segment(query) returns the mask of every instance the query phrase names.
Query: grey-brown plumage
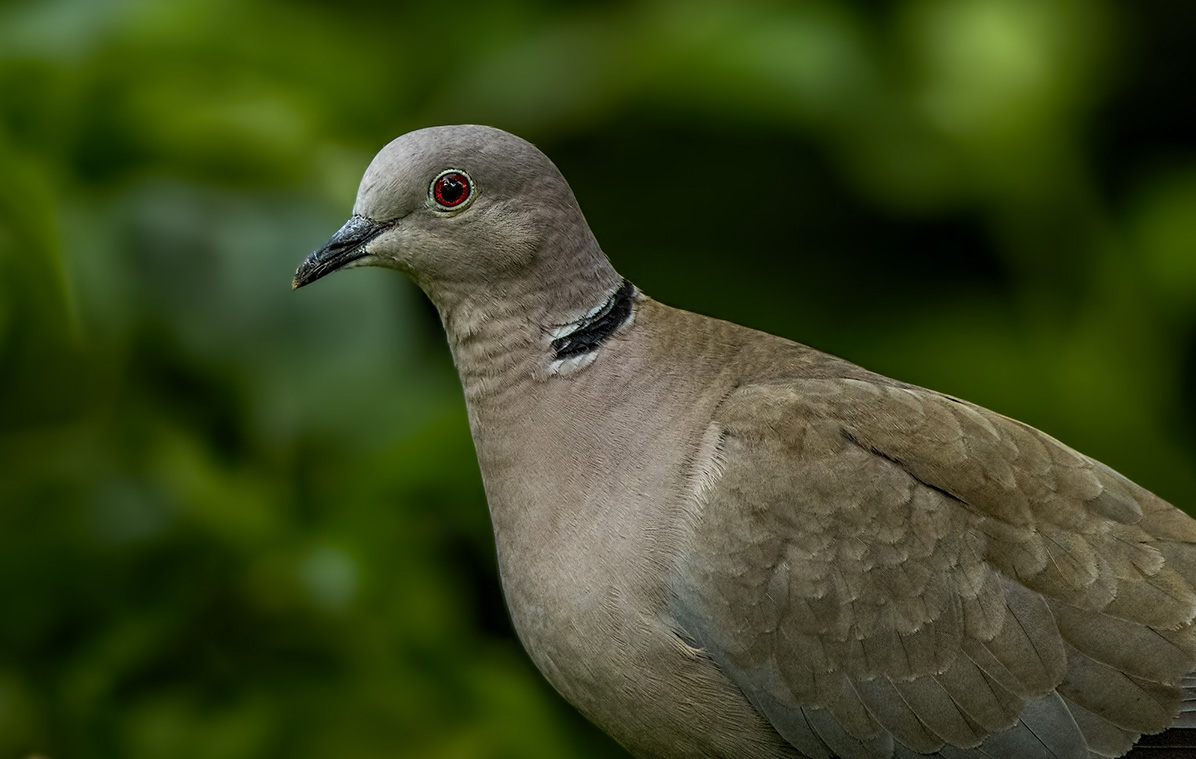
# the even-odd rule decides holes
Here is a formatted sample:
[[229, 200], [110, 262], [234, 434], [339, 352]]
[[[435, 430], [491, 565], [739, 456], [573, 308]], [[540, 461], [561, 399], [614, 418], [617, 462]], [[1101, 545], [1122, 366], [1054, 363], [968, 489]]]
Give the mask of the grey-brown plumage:
[[378, 265], [404, 270], [428, 294], [441, 315], [461, 378], [495, 531], [501, 575], [514, 626], [536, 665], [569, 701], [641, 759], [881, 759], [891, 757], [1094, 759], [1124, 755], [1139, 737], [1189, 723], [1196, 662], [1196, 521], [1123, 477], [1034, 429], [961, 400], [889, 379], [787, 340], [658, 304], [619, 278], [596, 243], [565, 181], [547, 158], [526, 142], [493, 128], [467, 126], [424, 129], [392, 141], [366, 170], [351, 221], [299, 268], [295, 287], [347, 266]]

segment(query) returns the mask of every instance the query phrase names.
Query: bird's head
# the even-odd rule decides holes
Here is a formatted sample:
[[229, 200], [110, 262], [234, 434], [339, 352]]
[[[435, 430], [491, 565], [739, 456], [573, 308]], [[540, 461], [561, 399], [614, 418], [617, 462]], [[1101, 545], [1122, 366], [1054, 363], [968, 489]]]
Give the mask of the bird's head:
[[551, 289], [562, 276], [591, 274], [608, 265], [591, 236], [567, 182], [550, 160], [533, 145], [504, 131], [485, 126], [468, 125], [424, 128], [398, 137], [379, 152], [364, 173], [351, 218], [324, 246], [311, 253], [296, 271], [292, 287], [301, 287], [339, 269], [362, 266], [386, 266], [408, 273], [436, 302], [438, 292], [506, 288], [511, 282], [534, 281], [537, 289]]

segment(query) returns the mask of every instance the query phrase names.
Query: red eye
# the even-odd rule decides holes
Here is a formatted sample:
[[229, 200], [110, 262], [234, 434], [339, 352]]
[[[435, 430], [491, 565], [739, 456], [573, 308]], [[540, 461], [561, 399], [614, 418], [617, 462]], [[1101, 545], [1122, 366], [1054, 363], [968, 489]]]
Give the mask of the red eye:
[[437, 176], [431, 187], [431, 198], [440, 208], [448, 210], [460, 207], [469, 199], [472, 193], [471, 179], [463, 172], [458, 170], [448, 170]]

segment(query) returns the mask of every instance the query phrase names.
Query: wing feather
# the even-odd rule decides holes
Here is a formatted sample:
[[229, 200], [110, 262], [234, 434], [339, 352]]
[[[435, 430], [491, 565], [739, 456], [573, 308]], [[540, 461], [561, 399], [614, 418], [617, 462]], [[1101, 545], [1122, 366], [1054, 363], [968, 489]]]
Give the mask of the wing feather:
[[1196, 669], [1196, 522], [1133, 483], [1032, 428], [949, 397], [916, 388], [857, 380], [808, 380], [742, 387], [726, 398], [707, 437], [723, 441], [692, 526], [693, 546], [678, 574], [677, 619], [796, 749], [814, 758], [875, 759], [921, 755], [1084, 759], [1119, 755], [1142, 733], [1164, 730], [1181, 710], [1181, 680]]

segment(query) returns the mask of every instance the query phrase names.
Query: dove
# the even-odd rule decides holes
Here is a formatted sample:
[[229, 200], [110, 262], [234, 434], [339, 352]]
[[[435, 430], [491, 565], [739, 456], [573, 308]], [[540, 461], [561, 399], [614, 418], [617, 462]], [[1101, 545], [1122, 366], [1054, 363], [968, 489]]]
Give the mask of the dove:
[[[1142, 736], [1191, 727], [1196, 685], [1196, 521], [1147, 490], [1030, 426], [948, 395], [885, 377], [793, 341], [658, 303], [617, 273], [594, 237], [567, 182], [547, 156], [525, 140], [489, 126], [464, 125], [415, 130], [387, 144], [365, 170], [350, 220], [298, 267], [292, 286], [302, 287], [338, 270], [372, 265], [396, 269], [413, 279], [437, 308], [461, 383], [495, 536], [502, 587], [514, 628], [536, 667], [571, 704], [640, 759], [1007, 759], [1093, 759], [1126, 755]], [[655, 209], [628, 207], [650, 224], [670, 223]]]

